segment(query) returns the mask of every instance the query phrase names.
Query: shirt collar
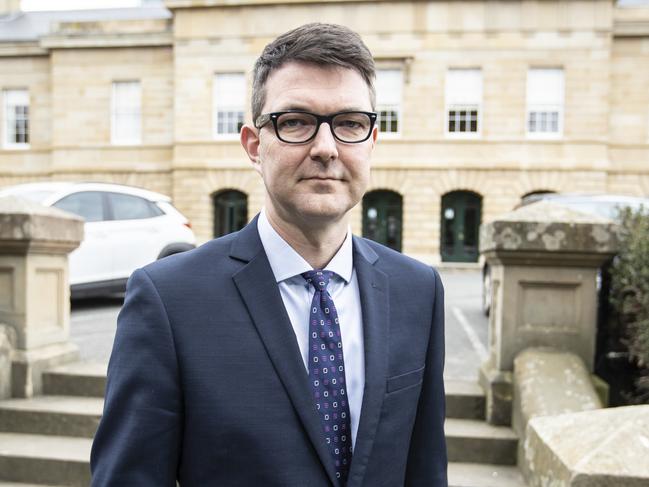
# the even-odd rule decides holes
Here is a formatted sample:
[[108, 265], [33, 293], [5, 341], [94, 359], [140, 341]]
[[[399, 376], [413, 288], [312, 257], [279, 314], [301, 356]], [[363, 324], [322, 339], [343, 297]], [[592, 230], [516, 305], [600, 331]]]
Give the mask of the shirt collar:
[[[299, 254], [277, 233], [268, 220], [264, 209], [262, 209], [257, 224], [258, 232], [267, 257], [277, 283], [313, 269], [309, 263]], [[341, 247], [325, 268], [341, 277], [347, 284], [351, 281], [353, 266], [353, 251], [351, 231], [348, 227], [347, 235]]]

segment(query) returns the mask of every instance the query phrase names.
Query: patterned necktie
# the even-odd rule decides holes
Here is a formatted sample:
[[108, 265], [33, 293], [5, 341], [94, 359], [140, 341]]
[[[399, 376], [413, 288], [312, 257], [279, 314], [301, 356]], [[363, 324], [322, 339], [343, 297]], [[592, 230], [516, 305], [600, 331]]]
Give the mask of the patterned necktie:
[[333, 273], [329, 271], [313, 270], [302, 274], [303, 278], [316, 289], [312, 302], [309, 320], [309, 379], [323, 427], [325, 441], [333, 457], [337, 479], [341, 479], [343, 486], [346, 482], [352, 456], [352, 445], [349, 407], [347, 398], [342, 340], [337, 312], [332, 299], [326, 288]]

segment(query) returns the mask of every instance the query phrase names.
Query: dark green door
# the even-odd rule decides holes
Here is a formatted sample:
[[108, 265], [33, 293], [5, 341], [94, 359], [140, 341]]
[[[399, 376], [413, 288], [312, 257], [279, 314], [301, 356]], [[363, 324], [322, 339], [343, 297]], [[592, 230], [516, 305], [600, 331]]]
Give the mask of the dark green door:
[[479, 227], [481, 219], [481, 197], [475, 193], [463, 191], [455, 191], [442, 196], [441, 223], [441, 256], [443, 261], [454, 262], [477, 262], [478, 258], [479, 234]]
[[402, 243], [402, 197], [398, 193], [385, 190], [376, 190], [366, 194], [363, 199], [363, 236], [380, 243], [400, 252]]
[[227, 190], [214, 195], [213, 199], [214, 203], [214, 236], [219, 237], [239, 230], [245, 226], [247, 222], [247, 197], [244, 193], [234, 190]]

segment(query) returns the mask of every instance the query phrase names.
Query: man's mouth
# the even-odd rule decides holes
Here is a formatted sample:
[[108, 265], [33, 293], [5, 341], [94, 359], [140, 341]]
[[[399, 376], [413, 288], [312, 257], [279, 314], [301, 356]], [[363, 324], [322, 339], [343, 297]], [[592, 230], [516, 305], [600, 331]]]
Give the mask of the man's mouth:
[[306, 180], [325, 181], [339, 181], [342, 179], [341, 178], [325, 176], [314, 176], [312, 177], [306, 177], [302, 179]]

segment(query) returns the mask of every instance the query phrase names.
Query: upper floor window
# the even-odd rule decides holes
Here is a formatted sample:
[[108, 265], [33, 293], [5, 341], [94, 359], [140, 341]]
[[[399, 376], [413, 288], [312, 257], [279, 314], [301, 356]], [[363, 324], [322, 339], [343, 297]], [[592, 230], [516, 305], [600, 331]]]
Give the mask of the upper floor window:
[[378, 113], [378, 125], [380, 133], [392, 134], [396, 134], [400, 133], [401, 127], [401, 109], [402, 97], [403, 73], [401, 69], [379, 69], [376, 73], [376, 109]]
[[482, 81], [482, 73], [480, 69], [448, 69], [446, 76], [445, 89], [446, 111], [446, 135], [455, 135], [478, 136], [481, 130]]
[[112, 84], [111, 129], [111, 139], [113, 144], [141, 144], [141, 85], [139, 81], [117, 81]]
[[559, 137], [563, 131], [564, 91], [564, 74], [562, 69], [543, 69], [533, 68], [528, 71], [526, 102], [527, 107], [526, 116], [527, 135], [531, 137]]
[[6, 148], [27, 148], [29, 145], [29, 94], [27, 90], [23, 89], [18, 89], [14, 90], [3, 90], [3, 111], [4, 115], [3, 146]]
[[244, 122], [245, 103], [246, 87], [244, 73], [221, 73], [215, 75], [213, 89], [213, 110], [214, 116], [213, 129], [214, 137], [219, 138], [229, 138], [239, 134], [239, 132]]

